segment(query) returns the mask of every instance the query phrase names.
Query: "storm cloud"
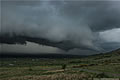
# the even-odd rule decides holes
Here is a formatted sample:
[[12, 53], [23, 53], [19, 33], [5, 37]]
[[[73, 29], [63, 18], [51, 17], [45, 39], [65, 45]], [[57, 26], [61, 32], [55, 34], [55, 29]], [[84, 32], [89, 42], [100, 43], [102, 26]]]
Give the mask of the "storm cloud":
[[[101, 32], [102, 32], [116, 28], [120, 28], [120, 1], [68, 1], [65, 0], [61, 1], [2, 1], [1, 4], [1, 35], [6, 34], [6, 33], [12, 36], [15, 34], [18, 36], [26, 36], [36, 38], [41, 38], [54, 42], [58, 43], [63, 41], [71, 46], [75, 47], [82, 49], [87, 49], [96, 50], [98, 51], [103, 50], [101, 44], [105, 42], [104, 36], [101, 37]], [[69, 46], [65, 44], [64, 46]]]

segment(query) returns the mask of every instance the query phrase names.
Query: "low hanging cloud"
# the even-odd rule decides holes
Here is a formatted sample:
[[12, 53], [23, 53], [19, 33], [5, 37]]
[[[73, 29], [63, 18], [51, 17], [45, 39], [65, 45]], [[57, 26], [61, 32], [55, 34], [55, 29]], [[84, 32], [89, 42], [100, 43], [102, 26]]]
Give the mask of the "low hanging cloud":
[[[8, 34], [13, 36], [13, 34], [16, 34], [18, 36], [25, 36], [37, 38], [41, 38], [54, 42], [58, 43], [59, 42], [67, 42], [67, 44], [70, 42], [71, 46], [83, 49], [81, 48], [96, 50], [101, 50], [101, 47], [96, 43], [98, 36], [96, 36], [98, 33], [103, 31], [115, 28], [119, 28], [120, 26], [120, 11], [119, 7], [120, 3], [119, 1], [2, 1], [1, 4], [1, 19], [2, 21], [1, 26], [2, 28], [1, 33], [2, 35], [7, 33]], [[64, 45], [65, 46], [67, 47], [67, 45]]]
[[116, 28], [116, 29], [109, 30], [102, 32], [100, 32], [100, 38], [104, 40], [106, 42], [116, 42], [120, 43], [120, 28]]
[[[62, 54], [63, 51], [57, 48], [48, 46], [44, 46], [33, 43], [29, 42], [27, 42], [26, 46], [24, 45], [15, 45], [3, 44], [2, 46], [2, 50], [0, 50], [2, 52], [6, 52], [15, 53], [19, 53], [17, 52], [22, 53], [32, 53], [30, 54], [35, 53], [33, 54], [37, 53], [35, 54], [42, 53], [60, 53], [61, 52]], [[1, 48], [0, 47], [0, 49], [1, 49]]]

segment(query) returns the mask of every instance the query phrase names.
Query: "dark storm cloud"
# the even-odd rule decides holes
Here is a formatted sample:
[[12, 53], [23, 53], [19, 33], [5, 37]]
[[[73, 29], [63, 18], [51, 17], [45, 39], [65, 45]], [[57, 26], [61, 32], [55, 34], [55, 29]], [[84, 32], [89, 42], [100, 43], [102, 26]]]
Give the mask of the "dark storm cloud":
[[101, 43], [101, 46], [105, 51], [106, 52], [112, 51], [117, 49], [120, 48], [120, 43], [118, 42], [108, 42], [104, 43]]
[[86, 24], [88, 24], [91, 29], [95, 31], [98, 31], [105, 30], [117, 27], [120, 27], [119, 24], [120, 26], [119, 20], [120, 22], [120, 8], [119, 10], [120, 1], [114, 1], [116, 2], [112, 1], [71, 1], [67, 3], [66, 1], [67, 6], [66, 4], [63, 9], [64, 9], [63, 12], [64, 12], [66, 16], [71, 17], [73, 19], [81, 21], [79, 20], [81, 20]]
[[114, 28], [119, 28], [120, 26], [120, 8], [119, 10], [120, 1], [2, 1], [2, 33], [9, 33], [11, 36], [13, 32], [14, 33], [17, 35], [25, 35], [25, 36], [41, 38], [47, 39], [54, 42], [68, 41], [73, 44], [82, 49], [82, 48], [98, 50], [101, 50], [101, 48], [98, 43], [96, 41], [98, 37], [95, 35], [102, 31], [108, 30]]

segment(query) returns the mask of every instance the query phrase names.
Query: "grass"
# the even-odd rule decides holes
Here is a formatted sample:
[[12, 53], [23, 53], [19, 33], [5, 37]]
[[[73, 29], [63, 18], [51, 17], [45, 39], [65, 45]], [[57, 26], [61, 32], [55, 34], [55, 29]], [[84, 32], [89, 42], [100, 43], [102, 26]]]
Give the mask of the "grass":
[[[107, 77], [119, 77], [120, 79], [120, 63], [119, 65], [120, 59], [119, 61], [120, 56], [110, 57], [108, 56], [104, 58], [100, 56], [92, 56], [92, 57], [77, 59], [79, 58], [73, 58], [67, 59], [69, 58], [57, 59], [33, 58], [1, 58], [0, 64], [0, 79], [3, 80], [83, 80], [84, 77], [84, 80], [92, 80], [92, 78]], [[65, 69], [62, 68], [64, 67], [63, 65], [65, 64]]]
[[[83, 80], [84, 77], [84, 80], [88, 80], [88, 76], [85, 74], [78, 75], [76, 74], [71, 74], [73, 75], [69, 74], [65, 74], [64, 73], [60, 74], [48, 75], [35, 76], [37, 75], [29, 76], [25, 76], [17, 77], [13, 77], [10, 79], [7, 80]], [[5, 80], [4, 78], [3, 80]], [[89, 80], [91, 80], [90, 78]]]

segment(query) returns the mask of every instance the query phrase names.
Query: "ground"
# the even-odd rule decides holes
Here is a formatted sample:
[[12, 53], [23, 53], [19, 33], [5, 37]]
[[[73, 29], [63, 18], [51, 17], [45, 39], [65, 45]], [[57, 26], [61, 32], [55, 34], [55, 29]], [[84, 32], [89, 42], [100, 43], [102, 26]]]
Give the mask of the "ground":
[[[91, 56], [83, 58], [61, 58], [57, 59], [57, 58], [52, 59], [48, 58], [1, 58], [0, 63], [0, 79], [3, 80], [83, 80], [83, 78], [86, 80], [92, 80], [92, 78], [120, 78], [120, 56], [113, 56], [112, 54], [112, 58], [110, 55], [97, 55], [95, 56]], [[63, 65], [65, 65], [65, 69], [63, 69]]]
[[120, 49], [116, 50], [109, 53], [103, 53], [96, 55], [89, 56], [78, 58], [77, 57], [71, 58], [60, 58], [60, 55], [59, 58], [39, 58], [33, 58], [29, 57], [19, 58], [21, 57], [15, 58], [0, 58], [0, 80], [93, 80], [93, 78], [120, 78]]

